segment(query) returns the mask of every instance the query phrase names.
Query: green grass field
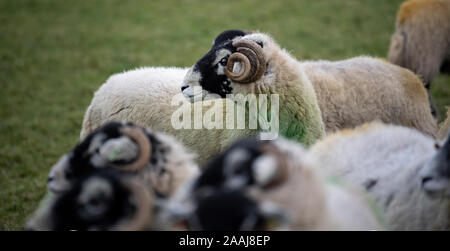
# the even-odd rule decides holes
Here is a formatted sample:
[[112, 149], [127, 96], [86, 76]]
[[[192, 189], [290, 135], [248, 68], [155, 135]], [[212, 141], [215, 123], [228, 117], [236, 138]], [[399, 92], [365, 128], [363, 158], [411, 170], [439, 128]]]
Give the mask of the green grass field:
[[[268, 1], [242, 0], [214, 1], [186, 0], [143, 1], [103, 0], [77, 1], [25, 0], [0, 0], [0, 230], [20, 230], [26, 218], [36, 207], [46, 190], [46, 178], [50, 168], [60, 156], [77, 144], [83, 115], [95, 91], [111, 74], [142, 66], [190, 66], [210, 48], [213, 38], [223, 30], [233, 28], [258, 30], [270, 33], [283, 46], [299, 59], [342, 59], [359, 55], [386, 56], [391, 35], [394, 29], [395, 15], [401, 0], [312, 0]], [[442, 117], [445, 105], [450, 105], [450, 76], [439, 76], [434, 83], [433, 94]]]

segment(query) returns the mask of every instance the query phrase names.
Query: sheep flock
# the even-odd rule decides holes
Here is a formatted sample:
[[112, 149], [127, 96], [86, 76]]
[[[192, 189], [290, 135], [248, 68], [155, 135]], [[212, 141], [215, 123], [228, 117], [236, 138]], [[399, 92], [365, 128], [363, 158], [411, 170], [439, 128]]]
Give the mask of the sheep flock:
[[387, 59], [362, 56], [336, 61], [303, 61], [295, 58], [269, 34], [250, 30], [227, 30], [219, 34], [206, 54], [194, 61], [192, 67], [145, 67], [112, 75], [98, 89], [85, 113], [80, 134], [80, 141], [51, 168], [48, 178], [48, 192], [26, 223], [25, 229], [32, 230], [276, 230], [450, 230], [450, 107], [442, 123], [438, 123], [429, 87], [438, 71], [445, 72], [450, 56], [450, 0], [407, 0], [400, 8]]

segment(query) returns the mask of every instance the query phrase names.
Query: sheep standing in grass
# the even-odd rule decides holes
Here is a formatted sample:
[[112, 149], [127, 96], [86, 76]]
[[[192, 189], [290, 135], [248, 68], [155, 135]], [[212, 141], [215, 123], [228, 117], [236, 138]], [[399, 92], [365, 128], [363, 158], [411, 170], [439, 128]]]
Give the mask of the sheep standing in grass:
[[[392, 37], [388, 57], [389, 61], [400, 66], [410, 69], [422, 78], [428, 91], [434, 77], [441, 71], [446, 72], [450, 72], [450, 0], [409, 0], [402, 4], [397, 14], [396, 29]], [[434, 105], [432, 108], [435, 114]]]
[[378, 122], [364, 125], [352, 130], [344, 130], [328, 136], [310, 148], [308, 157], [318, 162], [319, 167], [351, 184], [364, 187], [372, 196], [381, 208], [385, 217], [388, 229], [395, 230], [450, 230], [450, 204], [448, 200], [432, 200], [422, 191], [421, 172], [430, 160], [436, 156], [438, 152], [434, 139], [423, 134], [414, 129], [392, 125], [385, 125]]
[[430, 112], [427, 93], [419, 78], [408, 70], [377, 59], [361, 57], [335, 62], [322, 61], [308, 62], [299, 62], [283, 49], [268, 35], [259, 33], [245, 34], [234, 33], [228, 39], [216, 45], [188, 71], [181, 90], [189, 100], [212, 93], [225, 97], [229, 94], [280, 94], [280, 131], [282, 135], [307, 144], [314, 141], [305, 141], [306, 134], [319, 135], [316, 131], [317, 126], [311, 126], [309, 121], [316, 118], [316, 114], [320, 107], [321, 116], [327, 132], [331, 132], [344, 128], [350, 128], [377, 119], [390, 123], [414, 128], [434, 137], [437, 129], [436, 122]]
[[280, 139], [273, 141], [261, 141], [254, 139], [246, 139], [236, 143], [212, 161], [192, 184], [175, 195], [169, 203], [168, 212], [174, 212], [175, 219], [187, 222], [188, 228], [192, 230], [266, 230], [273, 229], [308, 230], [373, 230], [381, 228], [369, 201], [360, 190], [327, 179], [312, 162], [305, 160], [306, 151], [296, 142]]

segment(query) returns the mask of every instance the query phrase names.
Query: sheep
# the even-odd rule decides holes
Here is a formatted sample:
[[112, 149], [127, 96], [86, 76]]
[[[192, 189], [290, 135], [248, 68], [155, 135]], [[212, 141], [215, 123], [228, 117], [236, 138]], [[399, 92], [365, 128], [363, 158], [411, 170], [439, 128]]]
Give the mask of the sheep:
[[359, 57], [336, 62], [322, 61], [309, 61], [299, 62], [283, 49], [267, 34], [254, 32], [250, 34], [235, 34], [221, 43], [216, 45], [187, 72], [181, 88], [184, 95], [190, 100], [213, 93], [223, 98], [233, 94], [279, 94], [280, 98], [280, 129], [281, 135], [294, 139], [300, 135], [311, 133], [311, 127], [305, 127], [305, 122], [315, 117], [319, 110], [327, 133], [346, 128], [352, 128], [358, 125], [378, 119], [386, 122], [415, 128], [434, 137], [437, 129], [436, 122], [431, 114], [427, 93], [420, 79], [410, 71], [381, 60], [368, 57]]
[[387, 125], [378, 121], [363, 125], [354, 129], [344, 130], [328, 136], [318, 142], [310, 148], [307, 155], [308, 159], [317, 163], [319, 168], [353, 185], [363, 187], [379, 205], [385, 217], [387, 228], [393, 230], [450, 230], [449, 213], [450, 209], [448, 200], [432, 200], [422, 190], [421, 170], [438, 154], [436, 147], [436, 140], [414, 129], [395, 125]]
[[151, 131], [127, 122], [109, 122], [98, 128], [89, 135], [71, 151], [63, 156], [52, 168], [49, 175], [48, 187], [51, 192], [60, 193], [68, 190], [75, 181], [99, 169], [110, 167], [134, 173], [145, 181], [158, 197], [164, 198], [169, 197], [188, 180], [198, 175], [199, 171], [197, 164], [193, 161], [194, 155], [190, 153], [178, 142], [172, 137], [159, 132]]
[[[190, 151], [197, 154], [196, 162], [203, 164], [211, 157], [242, 136], [255, 134], [256, 130], [246, 129], [239, 130], [217, 129], [206, 130], [188, 129], [176, 129], [172, 126], [171, 117], [178, 109], [191, 109], [191, 113], [196, 108], [204, 106], [203, 112], [217, 107], [215, 106], [198, 103], [200, 106], [192, 105], [185, 100], [180, 91], [180, 85], [188, 69], [165, 67], [142, 68], [111, 76], [96, 92], [84, 116], [80, 137], [81, 141], [97, 128], [109, 121], [130, 121], [173, 136], [178, 140]], [[179, 105], [172, 105], [172, 98], [179, 94], [183, 103]], [[223, 100], [223, 108], [227, 102]]]
[[190, 230], [369, 230], [379, 230], [383, 229], [367, 197], [360, 190], [331, 180], [327, 181], [327, 176], [323, 173], [316, 172], [317, 168], [314, 163], [305, 160], [306, 150], [296, 142], [280, 138], [273, 141], [263, 141], [253, 138], [238, 141], [222, 154], [209, 163], [200, 176], [184, 189], [175, 194], [167, 204], [166, 211], [172, 215], [166, 216], [176, 224], [183, 224]]
[[388, 60], [393, 63], [411, 70], [417, 74], [422, 78], [427, 89], [429, 91], [433, 79], [440, 70], [444, 72], [450, 72], [449, 64], [450, 62], [450, 1], [446, 0], [410, 0], [404, 2], [399, 9], [397, 16], [395, 32], [392, 36], [388, 56]]
[[149, 229], [152, 222], [152, 215], [155, 203], [155, 199], [148, 189], [143, 181], [134, 176], [129, 173], [112, 169], [100, 169], [76, 181], [70, 189], [54, 195], [47, 199], [45, 204], [41, 206], [27, 222], [25, 228], [28, 230], [47, 231], [90, 230], [117, 230], [121, 231], [126, 230], [145, 230]]
[[[432, 135], [436, 134], [436, 123], [429, 112], [427, 95], [419, 79], [411, 72], [375, 59], [364, 57], [335, 63], [327, 62], [308, 62], [300, 63], [279, 47], [268, 35], [233, 30], [223, 32], [214, 41], [211, 51], [190, 69], [182, 68], [143, 68], [111, 76], [96, 93], [85, 114], [80, 137], [84, 138], [88, 133], [110, 120], [123, 120], [145, 125], [174, 136], [190, 150], [198, 154], [198, 161], [202, 166], [213, 156], [241, 137], [255, 135], [260, 131], [249, 129], [208, 129], [204, 130], [188, 129], [175, 129], [172, 124], [171, 117], [179, 108], [171, 105], [171, 98], [180, 93], [180, 83], [184, 82], [182, 92], [191, 101], [214, 94], [226, 99], [216, 99], [223, 107], [234, 99], [225, 97], [232, 91], [243, 94], [250, 92], [256, 93], [279, 94], [280, 100], [279, 128], [281, 135], [298, 141], [308, 146], [325, 135], [325, 131], [332, 132], [342, 128], [353, 127], [359, 124], [376, 119], [417, 128], [425, 133]], [[228, 60], [228, 55], [223, 58], [214, 57], [237, 50], [231, 44], [243, 40], [247, 41], [256, 40], [255, 50], [242, 47], [238, 50], [252, 53], [254, 59], [261, 58], [268, 63], [254, 64], [267, 65], [267, 70], [255, 72], [262, 76], [256, 83], [242, 84], [232, 81], [228, 76], [236, 75], [227, 69], [228, 75], [224, 73], [227, 65], [231, 66], [236, 59]], [[217, 68], [217, 72], [213, 71], [205, 71], [209, 63], [209, 68]], [[189, 109], [205, 102], [194, 102]], [[201, 90], [194, 95], [193, 90], [200, 86]], [[205, 68], [202, 74], [199, 74], [201, 68]], [[375, 89], [380, 95], [373, 95]], [[259, 44], [267, 44], [259, 49]], [[241, 65], [237, 62], [236, 71]], [[339, 87], [349, 85], [349, 88]], [[395, 90], [391, 86], [398, 86]], [[224, 48], [229, 47], [231, 51]]]

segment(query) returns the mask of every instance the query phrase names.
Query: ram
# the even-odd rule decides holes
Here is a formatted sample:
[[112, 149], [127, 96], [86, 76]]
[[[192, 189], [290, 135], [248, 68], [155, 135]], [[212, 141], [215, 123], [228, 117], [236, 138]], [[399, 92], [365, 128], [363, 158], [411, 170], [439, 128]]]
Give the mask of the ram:
[[152, 193], [148, 190], [147, 185], [135, 176], [112, 169], [98, 170], [76, 181], [70, 189], [48, 198], [45, 204], [41, 206], [27, 222], [25, 228], [29, 230], [41, 231], [98, 230], [145, 230], [149, 229], [152, 223], [152, 217], [155, 204], [155, 199]]
[[190, 100], [212, 93], [225, 97], [231, 94], [278, 94], [280, 98], [280, 131], [283, 136], [296, 139], [301, 138], [306, 134], [311, 134], [316, 127], [308, 126], [309, 120], [314, 119], [319, 110], [327, 133], [340, 129], [353, 127], [377, 119], [390, 123], [416, 128], [426, 134], [434, 136], [437, 129], [436, 122], [431, 114], [427, 93], [420, 79], [410, 71], [381, 60], [365, 57], [361, 57], [335, 62], [323, 61], [299, 62], [277, 44], [269, 35], [256, 32], [249, 34], [235, 32], [228, 39], [216, 45], [188, 71], [181, 87], [184, 94]]
[[131, 123], [115, 122], [109, 122], [91, 133], [71, 151], [63, 156], [58, 163], [53, 166], [50, 172], [48, 186], [50, 191], [57, 193], [68, 190], [75, 181], [99, 169], [110, 167], [134, 173], [147, 183], [149, 187], [160, 197], [169, 197], [186, 182], [198, 175], [199, 169], [193, 159], [194, 155], [190, 153], [178, 142], [173, 137], [137, 126]]
[[171, 218], [173, 222], [184, 222], [189, 230], [277, 230], [281, 229], [300, 230], [378, 230], [382, 229], [380, 221], [366, 196], [359, 190], [338, 182], [333, 179], [329, 180], [325, 173], [320, 173], [314, 163], [306, 160], [306, 152], [302, 146], [297, 143], [283, 139], [272, 141], [262, 141], [255, 139], [245, 139], [236, 143], [210, 163], [204, 170], [200, 176], [184, 189], [179, 191], [168, 204], [167, 212], [172, 214]]
[[394, 34], [392, 35], [390, 47], [388, 54], [388, 60], [393, 63], [411, 70], [420, 76], [423, 80], [427, 89], [429, 90], [433, 79], [440, 71], [450, 73], [450, 1], [446, 0], [410, 0], [404, 2], [401, 6], [397, 14], [396, 26]]
[[[186, 74], [187, 69], [157, 67], [139, 69], [111, 76], [100, 88], [95, 94], [93, 99], [85, 114], [81, 134], [82, 139], [90, 132], [104, 123], [111, 120], [119, 120], [130, 121], [148, 126], [154, 129], [172, 135], [182, 142], [188, 149], [198, 154], [198, 163], [203, 164], [214, 155], [223, 150], [233, 142], [241, 137], [257, 134], [260, 130], [247, 127], [243, 129], [227, 129], [225, 124], [222, 129], [175, 129], [172, 120], [172, 115], [181, 108], [187, 109], [193, 119], [196, 107], [203, 107], [202, 111], [204, 115], [210, 109], [223, 109], [230, 104], [237, 107], [245, 107], [245, 105], [232, 102], [228, 99], [217, 99], [213, 101], [223, 103], [218, 105], [204, 105], [205, 102], [197, 102], [191, 105], [185, 105], [177, 106], [172, 103], [175, 96], [180, 95], [184, 102], [190, 103], [181, 94], [180, 87]], [[300, 82], [304, 82], [305, 84], [292, 87], [299, 90], [304, 95], [292, 98], [292, 104], [288, 107], [280, 103], [281, 110], [280, 119], [281, 134], [294, 138], [303, 143], [309, 145], [325, 134], [323, 125], [313, 88], [300, 72], [289, 76]], [[218, 36], [213, 43], [213, 49], [237, 34], [245, 33], [241, 31], [228, 31]], [[216, 113], [223, 114], [225, 122], [228, 114], [222, 110]], [[193, 120], [192, 124], [197, 123]]]
[[[422, 184], [430, 190], [442, 181], [440, 179], [424, 178], [421, 173], [432, 159], [437, 157], [439, 153], [435, 139], [425, 135], [414, 129], [395, 125], [388, 125], [378, 122], [373, 122], [351, 130], [344, 130], [328, 136], [311, 147], [308, 153], [308, 158], [316, 160], [319, 167], [349, 183], [356, 186], [364, 187], [380, 207], [385, 217], [388, 229], [395, 230], [450, 230], [450, 222], [448, 217], [450, 210], [449, 201], [445, 199], [437, 200], [430, 199], [422, 190]], [[442, 165], [448, 164], [448, 162], [443, 162]], [[439, 156], [446, 155], [442, 152]]]

